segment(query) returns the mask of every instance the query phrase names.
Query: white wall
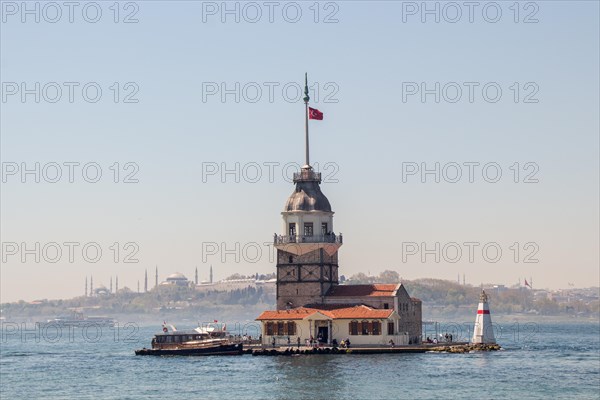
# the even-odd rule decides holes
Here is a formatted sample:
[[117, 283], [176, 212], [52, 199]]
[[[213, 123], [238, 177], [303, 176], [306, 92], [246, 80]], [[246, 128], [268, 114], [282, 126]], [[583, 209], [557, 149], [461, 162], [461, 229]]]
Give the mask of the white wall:
[[282, 212], [283, 222], [283, 228], [281, 234], [286, 236], [290, 233], [288, 228], [290, 223], [296, 223], [296, 235], [303, 235], [304, 231], [304, 222], [313, 223], [313, 235], [321, 235], [321, 223], [327, 223], [328, 229], [329, 232], [333, 231], [333, 213], [314, 211], [311, 212]]
[[[352, 346], [389, 346], [390, 339], [394, 341], [395, 345], [407, 345], [409, 340], [408, 334], [400, 332], [394, 335], [387, 335], [387, 319], [378, 320], [381, 324], [382, 335], [349, 335], [349, 323], [353, 320], [349, 319], [332, 320], [333, 335], [330, 331], [331, 340], [336, 339], [339, 343], [349, 337]], [[304, 320], [296, 320], [297, 335], [290, 336], [291, 346], [297, 346], [297, 337], [300, 337], [302, 346], [304, 346], [306, 339], [309, 339], [311, 335], [316, 338], [317, 336], [317, 331], [314, 327], [315, 318], [311, 315], [312, 323], [309, 323], [308, 319]], [[266, 346], [271, 346], [273, 337], [266, 334], [266, 321], [262, 321], [262, 332], [263, 338], [262, 343]], [[287, 336], [279, 336], [275, 335], [277, 346], [287, 346]], [[394, 321], [396, 330], [398, 326], [398, 320]], [[313, 332], [309, 329], [309, 325], [313, 328]]]

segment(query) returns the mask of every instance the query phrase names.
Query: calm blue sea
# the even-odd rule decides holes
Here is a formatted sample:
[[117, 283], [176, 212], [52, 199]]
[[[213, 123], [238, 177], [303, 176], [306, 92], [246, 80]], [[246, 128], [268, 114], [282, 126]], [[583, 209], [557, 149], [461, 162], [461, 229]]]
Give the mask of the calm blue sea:
[[70, 334], [66, 329], [59, 339], [54, 332], [13, 332], [14, 327], [4, 326], [0, 350], [0, 399], [7, 399], [221, 399], [518, 399], [527, 398], [600, 399], [600, 324], [591, 323], [536, 324], [536, 328], [505, 324], [499, 341], [506, 349], [499, 352], [464, 354], [341, 355], [333, 356], [320, 355], [295, 357], [253, 357], [249, 355], [234, 357], [135, 357], [133, 350], [147, 345], [158, 327], [142, 327], [139, 331], [119, 330], [104, 328], [101, 337], [91, 330], [85, 339], [81, 331], [75, 330]]

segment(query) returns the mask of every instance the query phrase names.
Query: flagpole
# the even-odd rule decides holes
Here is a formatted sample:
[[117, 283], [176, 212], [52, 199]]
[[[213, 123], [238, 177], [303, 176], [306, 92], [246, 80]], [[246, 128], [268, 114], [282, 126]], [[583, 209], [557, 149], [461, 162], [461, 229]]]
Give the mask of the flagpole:
[[310, 170], [309, 155], [309, 137], [308, 118], [308, 101], [310, 100], [307, 82], [307, 73], [305, 73], [305, 92], [304, 90], [305, 95], [303, 99], [305, 103], [305, 167]]

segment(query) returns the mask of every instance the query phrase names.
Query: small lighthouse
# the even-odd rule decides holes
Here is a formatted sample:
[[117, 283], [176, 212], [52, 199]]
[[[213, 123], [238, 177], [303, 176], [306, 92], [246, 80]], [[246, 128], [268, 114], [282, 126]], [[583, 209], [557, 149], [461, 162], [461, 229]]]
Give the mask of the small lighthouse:
[[488, 297], [484, 290], [482, 289], [480, 297], [474, 329], [472, 340], [472, 343], [477, 344], [494, 344], [496, 343], [494, 335], [490, 312], [488, 302]]

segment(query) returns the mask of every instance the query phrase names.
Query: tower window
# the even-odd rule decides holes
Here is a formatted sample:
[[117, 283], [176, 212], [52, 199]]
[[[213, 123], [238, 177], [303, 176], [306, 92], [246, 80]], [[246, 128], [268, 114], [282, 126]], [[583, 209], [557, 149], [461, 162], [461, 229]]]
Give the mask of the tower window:
[[289, 256], [289, 263], [293, 263], [293, 256]]
[[323, 235], [327, 235], [328, 233], [328, 224], [326, 223], [322, 223], [321, 226], [321, 234]]
[[295, 236], [296, 234], [296, 224], [294, 223], [289, 223], [289, 235], [291, 236]]
[[304, 236], [313, 236], [313, 223], [304, 223]]
[[384, 303], [383, 306], [384, 309], [389, 309], [389, 304], [388, 303]]

